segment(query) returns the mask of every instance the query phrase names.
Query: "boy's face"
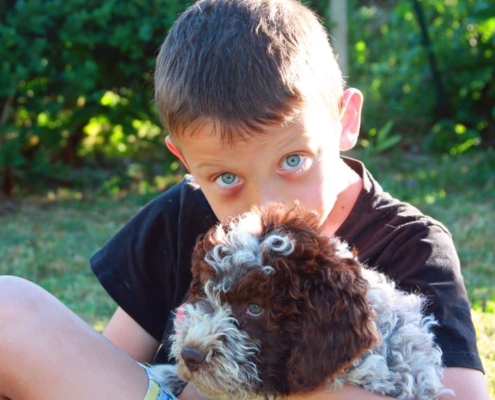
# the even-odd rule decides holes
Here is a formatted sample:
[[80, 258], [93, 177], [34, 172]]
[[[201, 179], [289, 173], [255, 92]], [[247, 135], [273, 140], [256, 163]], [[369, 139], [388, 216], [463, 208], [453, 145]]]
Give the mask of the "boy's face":
[[276, 201], [291, 206], [297, 200], [302, 206], [320, 213], [323, 223], [330, 213], [340, 192], [346, 188], [346, 177], [345, 168], [339, 156], [340, 150], [345, 150], [348, 145], [342, 144], [343, 122], [333, 120], [320, 110], [316, 111], [306, 110], [291, 122], [279, 126], [267, 127], [265, 133], [255, 133], [251, 136], [232, 144], [223, 142], [219, 134], [214, 131], [213, 124], [206, 124], [194, 129], [193, 133], [188, 129], [179, 137], [167, 138], [167, 147], [181, 159], [202, 189], [209, 203], [219, 220], [245, 212], [253, 205], [259, 206]]

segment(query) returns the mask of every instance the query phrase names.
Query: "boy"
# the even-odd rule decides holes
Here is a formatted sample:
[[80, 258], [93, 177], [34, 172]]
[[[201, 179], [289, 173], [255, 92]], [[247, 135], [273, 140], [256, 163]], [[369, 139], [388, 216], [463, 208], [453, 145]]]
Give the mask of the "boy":
[[[404, 290], [421, 291], [431, 299], [430, 309], [441, 322], [436, 334], [446, 363], [445, 385], [456, 392], [456, 399], [489, 399], [458, 261], [449, 233], [441, 224], [420, 214], [417, 210], [388, 196], [359, 161], [339, 157], [339, 153], [355, 146], [359, 130], [362, 96], [356, 89], [343, 90], [342, 78], [325, 33], [314, 14], [294, 0], [202, 0], [191, 6], [175, 23], [158, 56], [156, 74], [156, 100], [160, 116], [170, 135], [166, 139], [167, 148], [181, 160], [191, 175], [146, 206], [90, 260], [95, 274], [119, 306], [101, 337], [48, 294], [32, 284], [11, 276], [0, 279], [0, 355], [0, 396], [13, 399], [161, 399], [170, 398], [166, 388], [159, 388], [146, 368], [135, 362], [166, 362], [171, 311], [182, 302], [190, 280], [190, 254], [196, 238], [219, 220], [273, 200], [291, 205], [295, 200], [319, 213], [324, 231], [341, 237], [359, 250], [360, 259], [390, 275]], [[349, 386], [338, 392], [322, 392], [290, 398], [339, 399], [377, 399], [383, 397]], [[187, 386], [179, 398], [197, 398], [193, 387]]]

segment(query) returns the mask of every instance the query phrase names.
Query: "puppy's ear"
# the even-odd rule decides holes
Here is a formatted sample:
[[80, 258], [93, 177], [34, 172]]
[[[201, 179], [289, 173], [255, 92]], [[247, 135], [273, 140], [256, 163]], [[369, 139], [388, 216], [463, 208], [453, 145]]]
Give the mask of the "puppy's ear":
[[361, 274], [361, 266], [355, 258], [339, 258], [335, 256], [331, 259], [323, 260], [326, 264], [318, 264], [316, 273], [307, 275], [301, 284], [306, 290], [304, 305], [300, 305], [300, 332], [292, 332], [293, 350], [287, 368], [289, 375], [288, 381], [292, 393], [303, 393], [317, 389], [330, 382], [339, 374], [343, 372], [368, 349], [374, 346], [378, 339], [375, 325], [373, 321], [374, 315], [367, 302], [367, 292], [368, 284]]
[[189, 289], [189, 301], [194, 302], [205, 297], [204, 286], [209, 279], [213, 279], [215, 275], [214, 270], [205, 260], [205, 256], [212, 246], [212, 234], [210, 229], [202, 238], [199, 238], [195, 245], [191, 259], [192, 264], [191, 266], [192, 280]]

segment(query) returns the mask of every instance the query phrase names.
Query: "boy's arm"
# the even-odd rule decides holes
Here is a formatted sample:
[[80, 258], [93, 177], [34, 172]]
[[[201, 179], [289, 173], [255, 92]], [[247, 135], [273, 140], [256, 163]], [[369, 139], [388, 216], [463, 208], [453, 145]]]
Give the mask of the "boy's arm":
[[151, 362], [158, 348], [159, 343], [126, 313], [122, 308], [118, 307], [103, 333], [104, 336], [121, 349], [137, 361], [142, 362]]
[[[445, 368], [443, 382], [445, 387], [454, 391], [455, 396], [447, 394], [442, 396], [439, 400], [489, 400], [488, 391], [484, 375], [481, 371], [465, 368]], [[331, 392], [322, 392], [306, 395], [297, 395], [289, 396], [289, 399], [294, 400], [353, 400], [357, 399], [364, 400], [382, 400], [391, 398], [364, 391], [364, 389], [347, 385], [341, 391]]]
[[484, 374], [480, 371], [474, 369], [462, 368], [455, 368], [451, 367], [445, 369], [443, 381], [445, 387], [454, 391], [455, 396], [449, 395], [445, 395], [441, 397], [441, 400], [469, 400], [473, 399], [482, 400], [489, 400], [488, 388], [486, 382]]
[[[455, 392], [455, 396], [449, 395], [442, 396], [439, 400], [470, 400], [474, 399], [481, 400], [489, 400], [487, 387], [483, 373], [477, 370], [464, 368], [446, 368], [444, 374], [444, 385]], [[352, 386], [346, 385], [342, 390], [333, 392], [319, 392], [303, 395], [292, 395], [287, 398], [291, 400], [353, 400], [357, 399], [364, 400], [383, 400], [391, 398], [365, 391], [364, 389]], [[178, 399], [185, 400], [205, 400], [206, 398], [199, 395], [196, 391], [193, 386], [188, 384]]]
[[[355, 386], [345, 385], [342, 390], [331, 392], [320, 391], [307, 394], [297, 394], [286, 397], [287, 400], [357, 400], [355, 399], [364, 400], [382, 400], [393, 399], [391, 398], [376, 394]], [[208, 400], [207, 398], [198, 394], [193, 385], [188, 384], [179, 397], [180, 400]]]
[[[489, 400], [488, 390], [484, 374], [480, 371], [474, 369], [462, 368], [445, 368], [443, 382], [445, 387], [454, 391], [455, 396], [449, 394], [441, 396], [440, 400]], [[306, 395], [299, 395], [289, 396], [289, 399], [294, 400], [353, 400], [357, 399], [364, 400], [382, 400], [391, 398], [364, 391], [364, 389], [347, 385], [341, 391], [331, 392], [323, 392]]]

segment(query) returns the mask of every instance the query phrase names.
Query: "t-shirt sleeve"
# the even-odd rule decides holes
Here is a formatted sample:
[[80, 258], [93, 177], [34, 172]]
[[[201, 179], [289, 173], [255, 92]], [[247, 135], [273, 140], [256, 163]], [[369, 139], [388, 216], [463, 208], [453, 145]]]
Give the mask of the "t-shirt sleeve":
[[462, 367], [483, 370], [477, 347], [475, 330], [472, 322], [469, 303], [461, 271], [460, 261], [451, 236], [447, 228], [433, 218], [426, 216], [413, 206], [395, 199], [385, 192], [363, 165], [353, 160], [345, 161], [363, 177], [363, 189], [350, 214], [336, 233], [357, 250], [359, 259], [369, 267], [378, 269], [395, 281], [398, 287], [408, 292], [424, 294], [427, 299], [426, 314], [433, 314], [439, 322], [435, 330], [436, 341], [442, 350], [444, 366], [449, 367]]
[[460, 262], [454, 244], [450, 235], [443, 226], [428, 222], [425, 226], [411, 223], [411, 227], [403, 227], [403, 232], [397, 233], [393, 251], [386, 271], [398, 284], [402, 288], [410, 292], [419, 292], [426, 295], [428, 301], [425, 313], [435, 315], [439, 323], [435, 330], [436, 341], [442, 349], [444, 365], [450, 367], [464, 367], [483, 370], [477, 349], [475, 329], [472, 322], [469, 303], [461, 271]]
[[201, 191], [185, 180], [156, 198], [144, 207], [109, 240], [90, 260], [92, 270], [104, 288], [120, 307], [157, 340], [161, 340], [170, 314], [181, 302], [187, 290], [191, 278], [190, 271], [190, 258], [197, 236], [204, 232], [215, 222], [215, 218]]

